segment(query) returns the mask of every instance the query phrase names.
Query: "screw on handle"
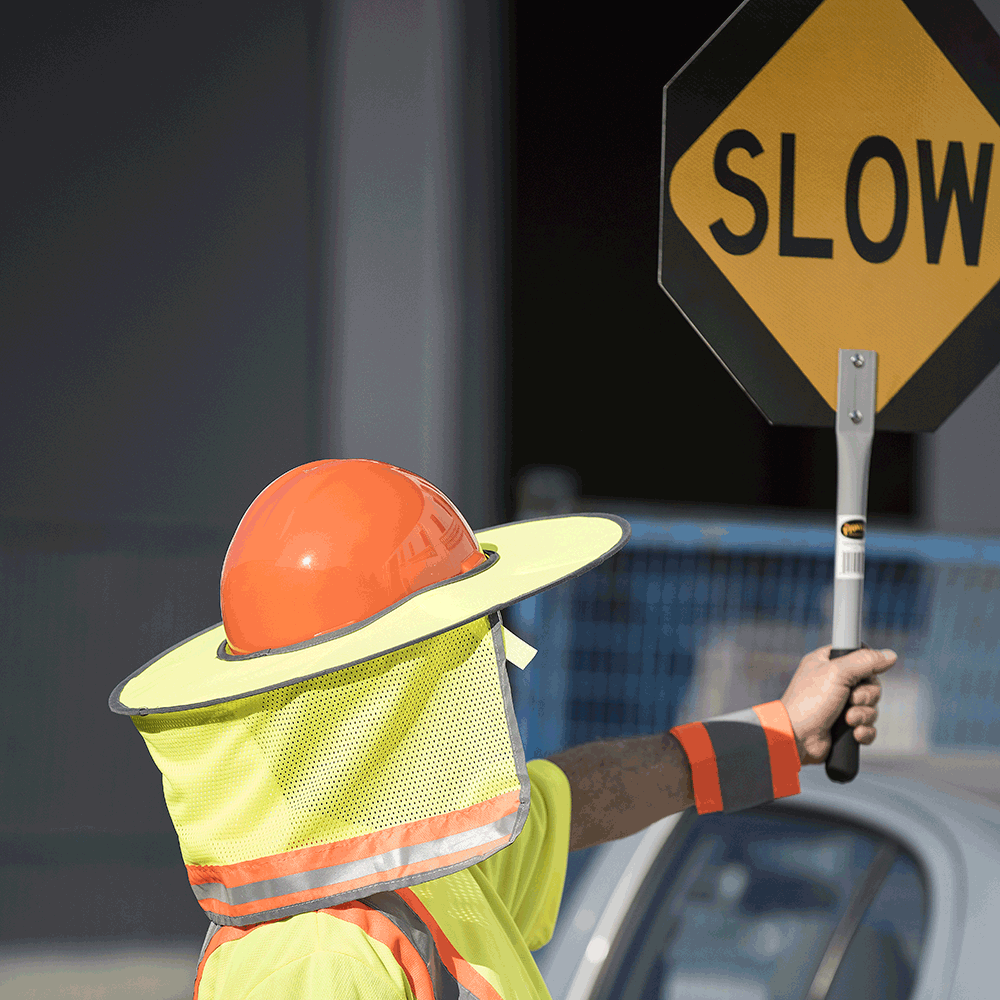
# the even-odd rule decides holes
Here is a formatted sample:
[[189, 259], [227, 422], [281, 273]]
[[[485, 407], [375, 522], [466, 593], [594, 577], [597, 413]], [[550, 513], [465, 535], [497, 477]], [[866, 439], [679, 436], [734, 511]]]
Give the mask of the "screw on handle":
[[[825, 762], [826, 772], [830, 780], [841, 783], [847, 783], [857, 776], [859, 768], [859, 745], [853, 735], [853, 727], [846, 722], [846, 714], [851, 705], [850, 698], [831, 730], [832, 747]], [[838, 658], [855, 651], [854, 649], [831, 649], [830, 659]], [[868, 648], [863, 644], [859, 648]]]

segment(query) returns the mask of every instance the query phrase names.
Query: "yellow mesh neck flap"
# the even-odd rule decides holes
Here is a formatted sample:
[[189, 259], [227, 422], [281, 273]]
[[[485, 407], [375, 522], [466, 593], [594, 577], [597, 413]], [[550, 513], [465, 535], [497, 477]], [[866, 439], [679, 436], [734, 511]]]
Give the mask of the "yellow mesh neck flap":
[[494, 614], [379, 658], [255, 696], [183, 712], [132, 717], [163, 777], [165, 799], [179, 838], [182, 856], [187, 865], [229, 865], [350, 839], [477, 805], [505, 793], [518, 792], [520, 802], [514, 840], [527, 813], [529, 783], [506, 676], [499, 615]]

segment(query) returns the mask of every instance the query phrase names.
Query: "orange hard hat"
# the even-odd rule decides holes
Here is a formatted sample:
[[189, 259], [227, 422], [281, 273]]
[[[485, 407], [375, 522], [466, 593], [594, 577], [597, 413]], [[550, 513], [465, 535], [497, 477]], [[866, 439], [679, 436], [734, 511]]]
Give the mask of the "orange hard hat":
[[229, 648], [238, 655], [291, 646], [371, 617], [425, 587], [456, 577], [486, 560], [466, 519], [443, 493], [421, 477], [393, 465], [369, 460], [327, 460], [299, 466], [278, 478], [260, 493], [243, 516], [230, 545], [222, 569], [221, 596], [223, 624]]

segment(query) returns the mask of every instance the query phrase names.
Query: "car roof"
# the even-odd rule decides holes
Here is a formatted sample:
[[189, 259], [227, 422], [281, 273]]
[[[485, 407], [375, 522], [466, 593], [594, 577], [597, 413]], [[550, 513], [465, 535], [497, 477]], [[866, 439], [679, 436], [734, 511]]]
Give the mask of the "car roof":
[[935, 748], [933, 752], [913, 753], [883, 753], [874, 749], [862, 751], [861, 773], [876, 773], [915, 779], [930, 786], [941, 786], [947, 794], [973, 801], [984, 801], [1000, 809], [1000, 752], [972, 752], [963, 748]]

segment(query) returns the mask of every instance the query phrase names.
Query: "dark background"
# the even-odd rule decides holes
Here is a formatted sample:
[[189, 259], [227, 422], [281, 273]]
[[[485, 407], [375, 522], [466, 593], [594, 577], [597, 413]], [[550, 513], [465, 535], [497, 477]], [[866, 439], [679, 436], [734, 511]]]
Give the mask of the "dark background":
[[[321, 8], [316, 2], [60, 3], [9, 14], [0, 42], [4, 196], [0, 241], [0, 519], [4, 698], [0, 702], [0, 938], [200, 932], [203, 920], [187, 894], [156, 771], [131, 724], [106, 710], [109, 690], [149, 657], [218, 619], [218, 574], [229, 538], [254, 495], [281, 472], [320, 455], [321, 331], [318, 326], [317, 137]], [[584, 495], [634, 501], [834, 510], [834, 432], [769, 427], [656, 284], [661, 88], [732, 10], [729, 2], [616, 10], [614, 17], [566, 16], [567, 7], [510, 2], [504, 9], [509, 57], [507, 255], [506, 507], [512, 517], [518, 473], [536, 463], [576, 469]], [[876, 435], [870, 513], [907, 519], [915, 514], [913, 440], [906, 435]]]

